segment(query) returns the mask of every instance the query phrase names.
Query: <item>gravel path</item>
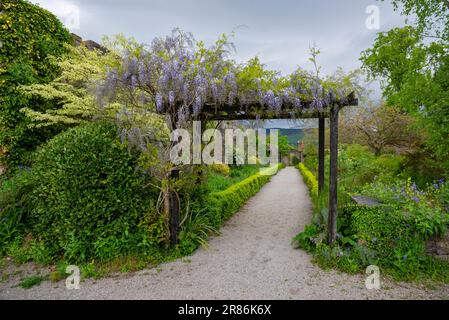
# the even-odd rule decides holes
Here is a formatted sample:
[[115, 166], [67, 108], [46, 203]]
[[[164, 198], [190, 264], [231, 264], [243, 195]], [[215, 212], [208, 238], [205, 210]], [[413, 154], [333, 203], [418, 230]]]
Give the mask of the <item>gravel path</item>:
[[221, 235], [210, 239], [208, 252], [201, 247], [190, 258], [164, 264], [157, 268], [144, 270], [130, 275], [120, 275], [95, 281], [90, 279], [82, 282], [80, 290], [66, 290], [63, 280], [56, 284], [47, 281], [30, 289], [11, 288], [12, 282], [0, 283], [0, 299], [432, 299], [449, 299], [449, 287], [430, 288], [419, 288], [410, 284], [398, 284], [382, 278], [381, 290], [366, 290], [364, 283], [364, 275], [352, 276], [335, 271], [327, 272], [312, 264], [309, 255], [303, 251], [292, 249], [291, 240], [309, 222], [311, 213], [311, 204], [306, 188], [299, 173], [295, 168], [289, 167], [280, 172], [221, 229]]

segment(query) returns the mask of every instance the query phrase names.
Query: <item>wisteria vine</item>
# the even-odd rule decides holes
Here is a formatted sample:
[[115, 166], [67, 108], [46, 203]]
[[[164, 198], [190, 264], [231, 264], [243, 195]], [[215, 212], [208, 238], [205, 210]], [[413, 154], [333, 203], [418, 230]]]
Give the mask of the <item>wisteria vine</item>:
[[[128, 104], [137, 105], [161, 114], [164, 113], [176, 116], [178, 123], [198, 116], [206, 103], [219, 107], [225, 105], [239, 105], [243, 107], [247, 104], [257, 102], [273, 112], [279, 112], [283, 105], [288, 105], [297, 113], [322, 111], [330, 105], [338, 101], [343, 102], [349, 93], [355, 90], [356, 85], [351, 76], [331, 76], [324, 80], [310, 72], [300, 69], [288, 76], [282, 76], [278, 73], [266, 71], [256, 58], [253, 63], [239, 64], [230, 59], [232, 45], [226, 36], [222, 36], [213, 46], [206, 48], [202, 42], [197, 42], [192, 35], [176, 29], [171, 35], [164, 38], [155, 38], [150, 46], [141, 46], [133, 50], [126, 50], [120, 58], [121, 64], [108, 71], [104, 81], [98, 85], [97, 94], [100, 102], [119, 100]], [[261, 72], [254, 75], [254, 68], [259, 68]], [[305, 101], [310, 101], [306, 106]]]

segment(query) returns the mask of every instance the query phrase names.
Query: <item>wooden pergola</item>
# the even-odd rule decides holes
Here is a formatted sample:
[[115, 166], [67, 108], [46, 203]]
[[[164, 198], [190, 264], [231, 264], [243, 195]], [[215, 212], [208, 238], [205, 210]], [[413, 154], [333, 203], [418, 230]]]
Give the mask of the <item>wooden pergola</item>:
[[[284, 103], [279, 110], [274, 111], [261, 104], [260, 102], [248, 103], [236, 103], [232, 105], [222, 105], [208, 104], [204, 105], [198, 117], [201, 121], [224, 121], [243, 120], [266, 119], [307, 119], [315, 118], [319, 119], [318, 176], [319, 192], [323, 193], [325, 182], [325, 172], [324, 168], [325, 160], [325, 119], [329, 117], [330, 127], [330, 163], [329, 188], [328, 240], [329, 244], [333, 244], [336, 239], [337, 225], [337, 213], [338, 195], [337, 191], [338, 173], [338, 126], [339, 112], [343, 107], [350, 106], [358, 106], [358, 100], [353, 92], [343, 101], [334, 103], [326, 107], [319, 111], [311, 108], [312, 102], [308, 101], [301, 102], [301, 110], [290, 104]], [[170, 208], [171, 217], [170, 221], [171, 239], [172, 244], [177, 243], [177, 235], [179, 228], [179, 203], [176, 202], [177, 197], [171, 195]], [[172, 174], [173, 179], [177, 177], [179, 173], [177, 171]]]

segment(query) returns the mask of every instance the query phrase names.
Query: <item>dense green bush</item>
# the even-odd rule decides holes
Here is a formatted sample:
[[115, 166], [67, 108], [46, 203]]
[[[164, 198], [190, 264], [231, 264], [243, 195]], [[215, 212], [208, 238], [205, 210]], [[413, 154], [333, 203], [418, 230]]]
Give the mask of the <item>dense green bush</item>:
[[65, 51], [63, 44], [71, 42], [71, 36], [58, 19], [48, 11], [27, 1], [21, 0], [2, 0], [0, 6], [0, 37], [2, 44], [0, 51], [0, 99], [2, 103], [0, 110], [0, 162], [12, 166], [19, 164], [24, 153], [34, 149], [38, 144], [52, 136], [60, 130], [60, 128], [29, 128], [31, 120], [20, 111], [23, 107], [32, 107], [39, 111], [43, 111], [49, 106], [49, 102], [27, 97], [20, 91], [19, 86], [51, 81], [57, 74], [58, 70], [48, 57], [62, 55]]
[[84, 262], [92, 259], [108, 260], [127, 254], [151, 254], [164, 237], [163, 221], [156, 215], [152, 199], [156, 199], [157, 193], [143, 187], [147, 177], [137, 170], [137, 155], [131, 155], [117, 137], [117, 128], [113, 124], [101, 122], [86, 124], [62, 133], [51, 140], [37, 152], [35, 165], [32, 170], [33, 187], [27, 200], [29, 211], [27, 215], [27, 237], [16, 240], [24, 248], [32, 246], [44, 248], [49, 261], [60, 258], [72, 262]]

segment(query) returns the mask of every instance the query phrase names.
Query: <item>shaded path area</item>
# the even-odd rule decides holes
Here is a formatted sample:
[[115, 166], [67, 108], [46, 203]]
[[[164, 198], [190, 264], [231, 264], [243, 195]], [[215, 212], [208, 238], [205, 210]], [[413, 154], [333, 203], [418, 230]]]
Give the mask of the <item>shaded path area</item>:
[[383, 279], [381, 290], [369, 291], [364, 287], [365, 275], [352, 276], [335, 271], [323, 271], [312, 263], [309, 255], [303, 251], [292, 249], [291, 240], [310, 220], [312, 208], [307, 189], [299, 173], [295, 168], [289, 167], [280, 172], [232, 218], [221, 228], [221, 235], [209, 240], [209, 250], [199, 249], [191, 257], [164, 264], [157, 268], [144, 270], [130, 275], [122, 275], [94, 281], [90, 279], [82, 282], [80, 290], [66, 290], [64, 281], [54, 284], [47, 281], [31, 289], [11, 288], [11, 283], [0, 283], [0, 298], [37, 299], [428, 299], [449, 298], [449, 286], [433, 289], [419, 288], [411, 284], [399, 284]]

